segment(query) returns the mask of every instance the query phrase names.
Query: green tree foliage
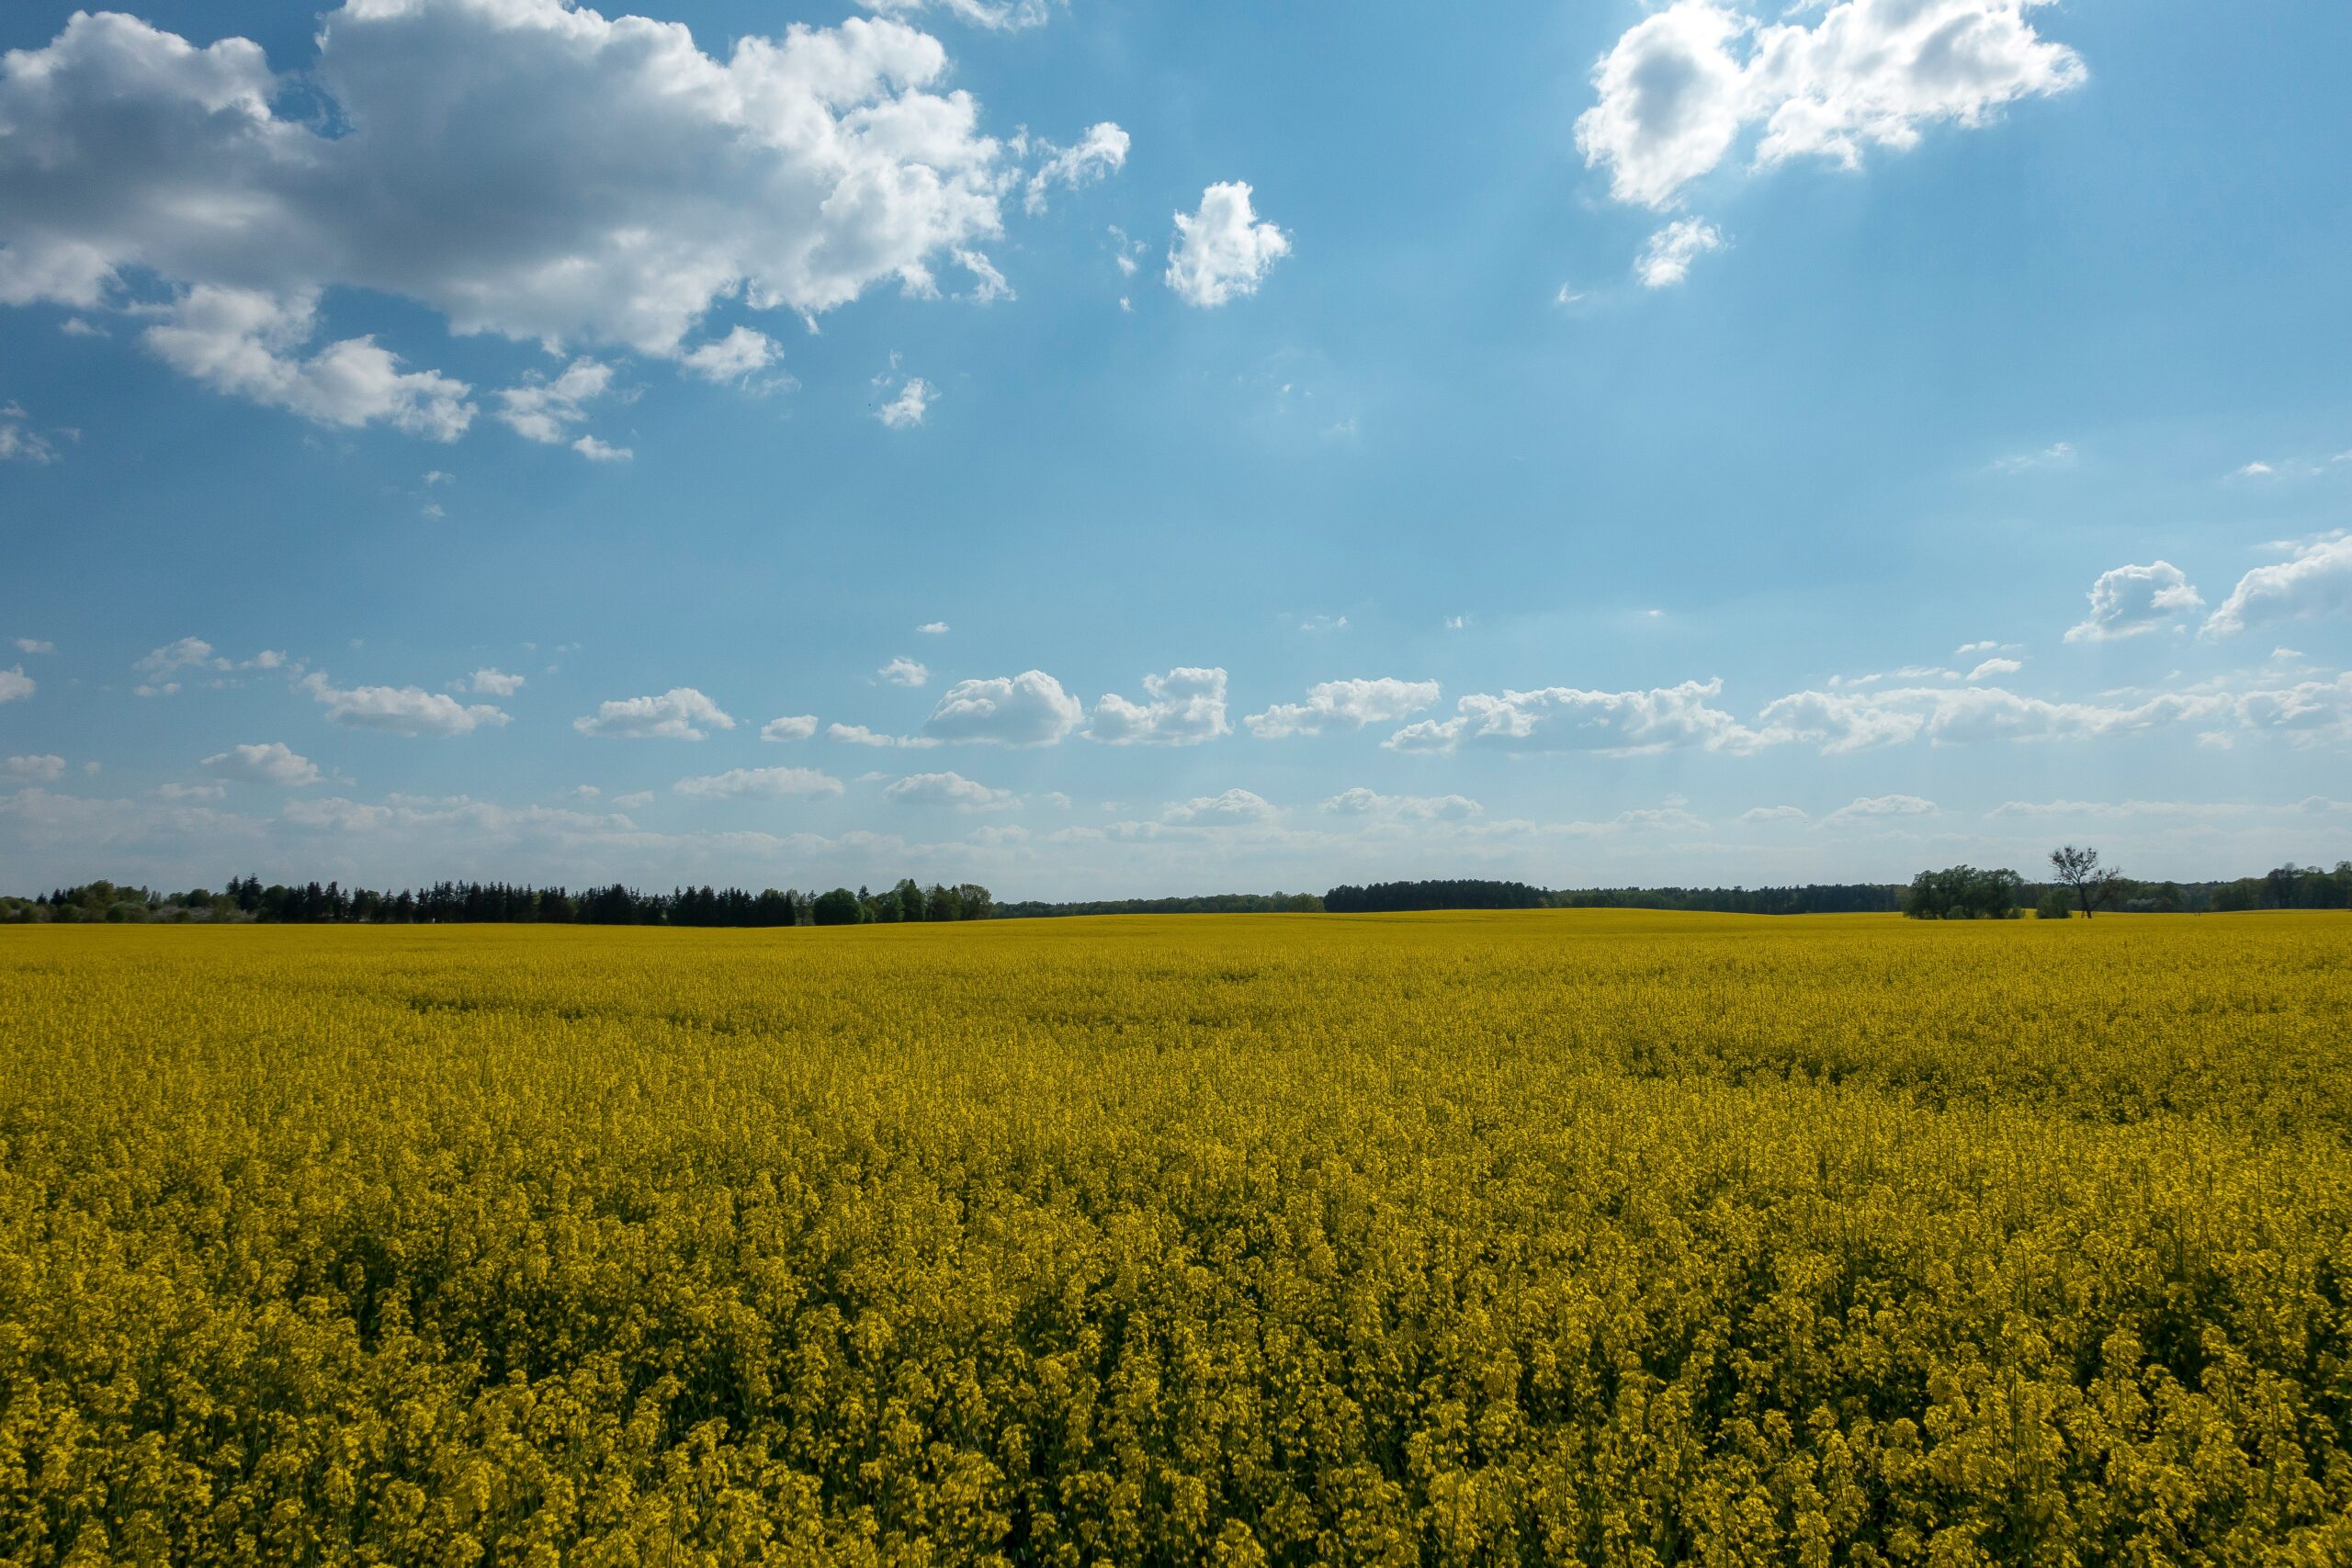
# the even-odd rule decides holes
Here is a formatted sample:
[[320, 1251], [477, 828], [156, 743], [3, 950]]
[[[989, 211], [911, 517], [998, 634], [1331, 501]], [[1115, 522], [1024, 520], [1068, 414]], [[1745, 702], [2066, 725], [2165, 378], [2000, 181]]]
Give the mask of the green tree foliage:
[[1906, 891], [1903, 912], [1914, 919], [2018, 919], [2022, 879], [2014, 871], [1977, 869], [1964, 864], [1939, 871], [1921, 871]]

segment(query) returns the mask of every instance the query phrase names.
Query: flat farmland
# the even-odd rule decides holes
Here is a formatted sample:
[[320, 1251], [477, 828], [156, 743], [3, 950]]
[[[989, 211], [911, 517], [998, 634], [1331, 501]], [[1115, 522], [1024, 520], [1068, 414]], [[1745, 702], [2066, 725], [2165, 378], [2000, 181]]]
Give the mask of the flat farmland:
[[1961, 923], [1548, 910], [1512, 914], [1136, 918], [747, 931], [544, 928], [35, 927], [0, 929], [0, 1553], [12, 1562], [853, 1563], [2333, 1563], [2352, 1551], [2352, 919], [2324, 913]]

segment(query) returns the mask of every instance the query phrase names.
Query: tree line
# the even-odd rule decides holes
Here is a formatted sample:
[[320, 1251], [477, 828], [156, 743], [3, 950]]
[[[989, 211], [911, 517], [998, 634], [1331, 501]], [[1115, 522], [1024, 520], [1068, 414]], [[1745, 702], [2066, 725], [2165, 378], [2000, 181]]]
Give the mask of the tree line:
[[967, 920], [998, 914], [990, 890], [977, 884], [924, 887], [909, 878], [882, 892], [840, 887], [826, 892], [682, 886], [666, 894], [644, 892], [618, 884], [579, 890], [519, 884], [445, 881], [416, 890], [345, 889], [339, 883], [271, 884], [233, 876], [220, 892], [201, 887], [170, 894], [102, 880], [28, 898], [0, 898], [0, 920], [56, 922], [243, 921], [271, 923], [541, 923], [743, 928]]
[[2049, 881], [2030, 884], [2015, 871], [1981, 869], [1965, 865], [1920, 872], [1902, 895], [1901, 911], [1916, 919], [2016, 919], [2030, 904], [2040, 919], [2092, 919], [2101, 909], [2158, 914], [2233, 912], [2259, 909], [2340, 909], [2352, 908], [2352, 861], [2339, 861], [2333, 870], [2287, 863], [2261, 876], [2212, 882], [2144, 881], [2128, 876], [2092, 848], [2065, 845], [2051, 852]]

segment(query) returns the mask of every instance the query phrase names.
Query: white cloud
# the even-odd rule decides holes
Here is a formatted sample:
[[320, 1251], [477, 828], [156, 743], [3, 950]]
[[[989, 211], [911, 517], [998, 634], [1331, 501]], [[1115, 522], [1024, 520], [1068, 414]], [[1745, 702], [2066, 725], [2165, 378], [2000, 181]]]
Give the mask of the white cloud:
[[1166, 808], [1162, 819], [1171, 825], [1203, 827], [1230, 827], [1269, 822], [1276, 814], [1274, 807], [1259, 795], [1246, 789], [1231, 788], [1216, 796], [1199, 796]]
[[202, 759], [202, 766], [224, 776], [247, 782], [299, 788], [316, 784], [322, 775], [315, 763], [295, 752], [282, 743], [234, 745], [230, 750]]
[[1015, 746], [1055, 745], [1078, 727], [1084, 715], [1080, 705], [1051, 676], [1034, 669], [1014, 677], [960, 681], [947, 689], [925, 724], [926, 735], [940, 740]]
[[1123, 168], [1131, 145], [1128, 133], [1116, 124], [1106, 120], [1090, 127], [1078, 143], [1067, 148], [1048, 148], [1050, 153], [1028, 181], [1024, 200], [1025, 210], [1033, 214], [1044, 211], [1049, 188], [1057, 185], [1074, 189], [1104, 178]]
[[1016, 299], [1015, 291], [987, 255], [975, 250], [960, 249], [953, 253], [953, 260], [972, 276], [975, 285], [967, 297], [975, 303], [986, 304]]
[[782, 349], [770, 336], [748, 326], [737, 325], [724, 337], [701, 345], [680, 355], [681, 366], [701, 378], [716, 383], [744, 382], [781, 358]]
[[52, 783], [63, 778], [67, 765], [64, 758], [56, 754], [9, 755], [0, 766], [10, 779]]
[[952, 772], [914, 774], [901, 778], [884, 788], [884, 796], [893, 804], [950, 807], [962, 811], [990, 811], [1015, 808], [1019, 799], [1012, 792], [987, 786]]
[[153, 793], [162, 799], [173, 802], [217, 802], [226, 799], [227, 788], [220, 784], [194, 784], [168, 782], [156, 786]]
[[571, 444], [571, 449], [587, 459], [596, 462], [617, 462], [632, 460], [634, 454], [631, 448], [613, 446], [592, 434], [583, 434]]
[[2251, 626], [2296, 618], [2352, 614], [2352, 533], [2298, 547], [2292, 559], [2247, 571], [2220, 608], [2208, 620], [2203, 630], [2207, 636], [2233, 635]]
[[46, 640], [26, 637], [14, 638], [14, 646], [19, 652], [33, 655], [53, 654], [56, 650], [54, 644]]
[[943, 740], [928, 736], [896, 736], [874, 730], [866, 727], [831, 723], [827, 726], [827, 738], [833, 742], [884, 749], [930, 749], [943, 744]]
[[[423, 302], [458, 331], [547, 344], [609, 344], [671, 357], [721, 299], [815, 316], [890, 279], [921, 292], [933, 260], [996, 235], [1011, 177], [970, 95], [940, 87], [950, 63], [940, 42], [897, 20], [862, 18], [740, 39], [723, 60], [702, 52], [684, 26], [540, 0], [357, 0], [324, 17], [298, 77], [279, 78], [254, 41], [232, 37], [202, 48], [127, 15], [76, 14], [47, 47], [16, 51], [0, 82], [0, 302], [104, 309], [138, 276], [180, 292], [153, 345], [193, 375], [334, 423], [383, 420], [430, 434], [453, 434], [471, 413], [463, 382], [409, 371], [367, 338], [350, 338], [305, 357], [320, 296], [334, 287], [372, 290]], [[1033, 7], [955, 0], [957, 14], [1019, 17]]]
[[1971, 682], [1978, 682], [1992, 676], [2013, 674], [2022, 671], [2022, 661], [2013, 658], [1997, 656], [1985, 659], [1971, 669], [1964, 678]]
[[573, 728], [583, 735], [626, 738], [654, 738], [698, 741], [706, 739], [708, 729], [732, 729], [737, 722], [697, 689], [679, 686], [662, 694], [605, 701], [594, 714], [575, 719]]
[[28, 697], [34, 693], [38, 682], [24, 674], [22, 665], [6, 670], [0, 670], [0, 704]]
[[844, 787], [839, 780], [820, 771], [796, 767], [769, 767], [753, 769], [734, 769], [719, 774], [681, 779], [673, 786], [676, 794], [698, 798], [780, 797], [812, 797], [840, 795]]
[[1441, 698], [1441, 684], [1434, 681], [1408, 681], [1388, 677], [1325, 682], [1309, 688], [1306, 703], [1275, 705], [1260, 713], [1247, 716], [1243, 721], [1254, 737], [1264, 739], [1319, 734], [1325, 727], [1341, 725], [1357, 729], [1373, 723], [1392, 722], [1429, 707]]
[[1252, 209], [1250, 185], [1227, 181], [1206, 186], [1195, 214], [1175, 213], [1176, 234], [1170, 249], [1164, 282], [1182, 299], [1195, 307], [1211, 308], [1255, 292], [1274, 262], [1291, 252], [1290, 239], [1272, 222], [1259, 220]]
[[2275, 477], [2278, 471], [2272, 464], [2264, 461], [2256, 460], [2246, 463], [2232, 473], [2231, 478], [2244, 479], [2255, 479]]
[[1691, 265], [1698, 256], [1724, 248], [1725, 243], [1719, 230], [1697, 218], [1683, 218], [1671, 222], [1651, 235], [1635, 265], [1636, 275], [1645, 288], [1657, 288], [1679, 285], [1686, 280]]
[[1803, 692], [1769, 703], [1759, 718], [1766, 740], [1819, 742], [1825, 753], [1845, 753], [1921, 739], [1945, 745], [1996, 739], [2027, 740], [2086, 739], [2232, 716], [2238, 700], [2220, 693], [2161, 694], [2134, 704], [2064, 702], [2024, 696], [1999, 687], [1894, 688], [1876, 692]]
[[1860, 797], [1847, 806], [1828, 814], [1823, 820], [1829, 823], [1846, 823], [1939, 814], [1939, 808], [1933, 802], [1915, 795], [1896, 794], [1872, 797]]
[[481, 668], [473, 671], [469, 680], [469, 689], [476, 694], [502, 697], [511, 696], [524, 686], [526, 679], [522, 675], [504, 672], [492, 668]]
[[1466, 747], [1518, 751], [1583, 750], [1642, 752], [1688, 746], [1726, 750], [1751, 750], [1761, 739], [1710, 703], [1720, 694], [1723, 682], [1718, 679], [1645, 691], [1605, 692], [1560, 687], [1467, 695], [1458, 700], [1455, 718], [1424, 721], [1398, 730], [1385, 745], [1405, 751], [1450, 751]]
[[937, 394], [932, 385], [920, 377], [908, 378], [900, 388], [896, 398], [881, 406], [876, 415], [887, 426], [893, 429], [916, 427], [924, 422], [931, 402]]
[[334, 688], [323, 671], [313, 671], [297, 685], [326, 707], [328, 721], [348, 727], [384, 729], [406, 735], [460, 736], [484, 725], [503, 726], [510, 716], [495, 706], [485, 705], [463, 705], [449, 696], [413, 687], [366, 686], [345, 689]]
[[[468, 384], [433, 371], [402, 371], [400, 358], [367, 336], [338, 340], [304, 357], [302, 352], [317, 334], [317, 289], [304, 288], [283, 293], [208, 284], [189, 288], [141, 337], [146, 346], [172, 367], [219, 391], [289, 412], [320, 423], [351, 428], [380, 422], [410, 434], [447, 442], [464, 434], [476, 412]], [[0, 266], [0, 302], [7, 299], [6, 266]], [[0, 156], [0, 189], [7, 188], [6, 160]], [[5, 92], [0, 92], [0, 118], [5, 118]], [[10, 226], [0, 217], [0, 233]]]
[[616, 795], [612, 803], [615, 807], [624, 811], [639, 809], [651, 804], [656, 797], [651, 791], [637, 791]]
[[1440, 796], [1385, 795], [1361, 785], [1346, 790], [1321, 802], [1320, 810], [1335, 815], [1382, 819], [1419, 821], [1461, 821], [1479, 815], [1484, 808], [1477, 802], [1454, 793]]
[[1200, 743], [1231, 733], [1227, 717], [1227, 672], [1223, 668], [1179, 667], [1160, 675], [1143, 676], [1146, 701], [1138, 705], [1116, 694], [1104, 694], [1095, 705], [1088, 734], [1093, 739], [1115, 745], [1136, 744], [1184, 745]]
[[497, 392], [502, 406], [496, 416], [527, 440], [550, 445], [564, 442], [571, 426], [586, 420], [587, 404], [608, 391], [615, 373], [612, 366], [584, 356], [574, 360], [551, 380], [535, 375], [521, 385]]
[[950, 629], [948, 624], [943, 621], [933, 621], [920, 626], [915, 629], [920, 635], [939, 636], [947, 634]]
[[[54, 444], [25, 423], [26, 413], [22, 406], [10, 402], [0, 406], [0, 461], [24, 461], [38, 465], [47, 465], [56, 460], [58, 454]], [[0, 252], [0, 265], [5, 265], [6, 259], [5, 252]]]
[[2148, 565], [2127, 565], [2102, 573], [2088, 592], [2090, 609], [2086, 618], [2064, 634], [2067, 642], [2116, 640], [2156, 630], [2202, 608], [2205, 602], [2178, 569], [2161, 559]]
[[815, 734], [819, 723], [814, 715], [781, 716], [771, 720], [763, 726], [760, 732], [760, 739], [764, 742], [795, 742], [807, 739]]
[[876, 671], [876, 678], [886, 683], [910, 688], [922, 687], [928, 682], [930, 672], [921, 662], [900, 656], [893, 659]]
[[1053, 11], [1046, 0], [857, 0], [865, 8], [889, 15], [916, 13], [934, 5], [966, 24], [993, 30], [1022, 30], [1045, 24]]
[[1594, 68], [1597, 102], [1577, 121], [1577, 141], [1589, 166], [1607, 169], [1615, 199], [1663, 209], [1676, 205], [1685, 186], [1717, 168], [1749, 127], [1762, 127], [1753, 161], [1761, 169], [1798, 156], [1820, 156], [1857, 167], [1868, 144], [1900, 150], [1917, 143], [1923, 127], [1943, 122], [1978, 127], [2010, 101], [2064, 92], [2086, 79], [2083, 61], [2070, 49], [2040, 37], [2026, 15], [2042, 0], [1835, 0], [1791, 7], [1784, 18], [1818, 9], [1817, 18], [1766, 24], [1714, 0], [1679, 0], [1634, 24]]
[[1755, 807], [1741, 813], [1736, 820], [1743, 824], [1762, 824], [1777, 822], [1804, 822], [1810, 820], [1809, 815], [1802, 808], [1792, 806]]
[[2021, 473], [2036, 468], [2070, 464], [2075, 457], [2075, 447], [2068, 442], [2057, 442], [2039, 451], [2014, 455], [1998, 459], [1989, 466], [1993, 472], [2007, 474]]
[[218, 658], [212, 646], [201, 638], [185, 637], [171, 643], [152, 650], [134, 662], [133, 670], [153, 681], [161, 681], [184, 669], [194, 668], [230, 669], [228, 661]]

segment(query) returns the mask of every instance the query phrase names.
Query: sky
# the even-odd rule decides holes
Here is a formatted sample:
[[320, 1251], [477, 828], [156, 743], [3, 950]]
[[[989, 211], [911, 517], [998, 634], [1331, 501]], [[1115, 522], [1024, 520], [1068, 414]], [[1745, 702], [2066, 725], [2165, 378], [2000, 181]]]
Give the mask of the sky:
[[2093, 842], [2133, 875], [2207, 879], [2352, 856], [2352, 126], [2339, 92], [2352, 7], [2308, 0], [2244, 9], [2175, 0], [1818, 0], [1795, 6], [1595, 0], [1458, 8], [995, 0], [681, 5], [645, 17], [544, 0], [357, 0], [326, 12], [216, 0], [94, 14], [24, 0], [0, 22], [0, 892], [106, 877], [182, 888], [243, 875], [405, 886], [447, 877], [786, 886], [977, 880], [1006, 897], [1140, 897], [1475, 874], [1559, 886], [1892, 880], [1955, 862], [2036, 870], [2057, 842]]

